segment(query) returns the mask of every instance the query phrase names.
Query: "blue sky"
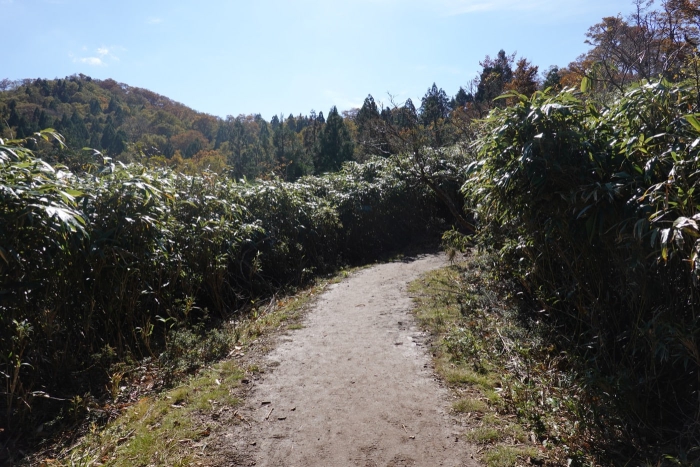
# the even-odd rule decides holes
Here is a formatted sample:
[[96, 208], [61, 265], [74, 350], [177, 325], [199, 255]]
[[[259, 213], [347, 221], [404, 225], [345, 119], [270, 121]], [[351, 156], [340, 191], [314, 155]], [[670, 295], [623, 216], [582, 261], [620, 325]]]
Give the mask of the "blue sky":
[[632, 0], [270, 0], [232, 1], [125, 0], [108, 2], [99, 0], [0, 0], [0, 10], [5, 38], [0, 63], [0, 79], [52, 78], [81, 73], [100, 79], [111, 78], [133, 86], [146, 88], [209, 114], [220, 116], [259, 113], [268, 120], [275, 114], [306, 114], [312, 109], [326, 113], [333, 104], [342, 111], [359, 105], [370, 92], [378, 102], [388, 103], [390, 93], [398, 103], [410, 97], [417, 104], [433, 81], [451, 95], [475, 77], [486, 54], [495, 56], [500, 49], [523, 56], [543, 70], [553, 65], [565, 66], [586, 50], [585, 31], [603, 17], [630, 13]]

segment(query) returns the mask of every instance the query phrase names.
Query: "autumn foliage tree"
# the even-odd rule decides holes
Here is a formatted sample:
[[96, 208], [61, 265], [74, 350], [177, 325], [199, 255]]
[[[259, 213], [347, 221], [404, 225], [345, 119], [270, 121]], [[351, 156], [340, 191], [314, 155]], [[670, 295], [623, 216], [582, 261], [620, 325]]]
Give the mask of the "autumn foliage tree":
[[511, 81], [505, 84], [504, 90], [512, 90], [529, 97], [537, 90], [539, 85], [537, 75], [538, 71], [538, 67], [532, 65], [529, 61], [524, 58], [518, 60], [516, 68], [513, 72]]
[[698, 58], [700, 9], [696, 0], [663, 0], [658, 8], [654, 8], [654, 1], [644, 2], [636, 0], [634, 13], [625, 18], [619, 15], [614, 17], [606, 17], [588, 30], [586, 43], [593, 47], [569, 66], [584, 78], [584, 88], [595, 86], [600, 93], [613, 91], [622, 92], [628, 84], [641, 79], [649, 80], [660, 77], [675, 81], [685, 78], [692, 67], [687, 66]]

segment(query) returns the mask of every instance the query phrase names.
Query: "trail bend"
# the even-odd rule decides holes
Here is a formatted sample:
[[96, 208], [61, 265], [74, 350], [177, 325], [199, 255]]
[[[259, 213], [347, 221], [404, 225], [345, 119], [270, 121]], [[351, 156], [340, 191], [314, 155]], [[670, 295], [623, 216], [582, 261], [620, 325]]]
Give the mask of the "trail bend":
[[277, 347], [265, 357], [263, 377], [257, 381], [239, 412], [250, 423], [228, 427], [221, 440], [227, 465], [282, 466], [286, 467], [339, 466], [383, 467], [424, 466], [462, 467], [479, 465], [470, 457], [474, 450], [459, 437], [461, 430], [449, 414], [450, 396], [434, 376], [424, 334], [419, 330], [411, 313], [412, 302], [406, 286], [423, 273], [445, 265], [444, 255], [428, 255], [407, 260], [381, 264], [354, 273], [339, 283], [329, 286], [305, 317], [302, 328], [280, 336]]

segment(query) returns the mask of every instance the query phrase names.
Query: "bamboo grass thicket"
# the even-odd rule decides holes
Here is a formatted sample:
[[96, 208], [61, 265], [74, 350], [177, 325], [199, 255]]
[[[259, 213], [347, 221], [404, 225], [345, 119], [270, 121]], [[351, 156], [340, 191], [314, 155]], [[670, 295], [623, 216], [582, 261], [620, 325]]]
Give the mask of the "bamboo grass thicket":
[[555, 95], [539, 91], [530, 98], [513, 93], [506, 96], [513, 104], [490, 113], [474, 146], [476, 154], [468, 169], [468, 180], [462, 188], [468, 206], [473, 209], [479, 225], [478, 244], [500, 254], [502, 271], [518, 278], [533, 303], [532, 321], [545, 320], [558, 330], [549, 336], [570, 359], [581, 376], [580, 383], [590, 391], [589, 404], [598, 418], [589, 422], [603, 427], [614, 441], [623, 432], [640, 441], [700, 445], [700, 378], [700, 296], [697, 292], [700, 278], [700, 131], [697, 89], [691, 85], [653, 81], [636, 84], [607, 106], [595, 105], [588, 96], [569, 89]]
[[295, 183], [276, 180], [242, 183], [209, 172], [194, 176], [134, 164], [125, 165], [100, 157], [86, 173], [71, 173], [66, 167], [46, 165], [18, 142], [4, 142], [0, 149], [0, 379], [3, 395], [0, 405], [5, 435], [46, 421], [62, 410], [67, 411], [74, 395], [103, 393], [108, 366], [126, 358], [139, 359], [161, 353], [170, 330], [228, 318], [244, 311], [250, 302], [274, 294], [282, 288], [298, 285], [349, 263], [370, 260], [428, 234], [437, 212], [432, 194], [408, 181], [396, 163], [386, 159], [375, 159], [363, 164], [349, 163], [338, 173], [300, 179]]

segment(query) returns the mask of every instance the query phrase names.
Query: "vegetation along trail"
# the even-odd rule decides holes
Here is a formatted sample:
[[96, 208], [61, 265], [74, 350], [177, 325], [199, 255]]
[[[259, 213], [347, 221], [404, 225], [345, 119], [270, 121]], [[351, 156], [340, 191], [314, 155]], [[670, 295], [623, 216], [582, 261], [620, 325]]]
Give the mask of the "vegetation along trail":
[[459, 438], [458, 428], [448, 413], [448, 393], [433, 376], [430, 361], [423, 344], [426, 336], [417, 329], [410, 311], [411, 301], [406, 289], [407, 284], [422, 273], [443, 265], [445, 257], [432, 255], [415, 259], [378, 265], [353, 274], [347, 279], [330, 287], [318, 300], [305, 319], [303, 328], [282, 337], [279, 346], [267, 356], [266, 371], [239, 412], [250, 424], [233, 425], [216, 444], [221, 448], [230, 465], [289, 466], [456, 466], [477, 465], [471, 457], [473, 450]]

